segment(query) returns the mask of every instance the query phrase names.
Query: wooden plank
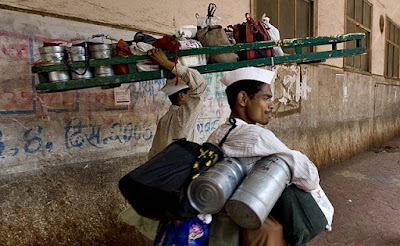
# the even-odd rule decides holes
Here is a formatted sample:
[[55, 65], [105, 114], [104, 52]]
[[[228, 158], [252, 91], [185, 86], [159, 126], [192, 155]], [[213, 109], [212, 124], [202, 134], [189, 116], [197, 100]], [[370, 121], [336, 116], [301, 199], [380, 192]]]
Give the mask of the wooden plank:
[[[365, 53], [365, 47], [356, 48], [341, 50], [326, 51], [311, 53], [295, 54], [286, 56], [240, 61], [232, 63], [211, 64], [203, 66], [192, 67], [202, 73], [207, 73], [234, 70], [241, 67], [254, 66], [263, 66], [275, 64], [294, 63], [307, 63], [324, 60], [330, 58], [351, 56], [359, 54]], [[142, 72], [131, 74], [103, 77], [98, 77], [90, 79], [86, 79], [72, 80], [67, 82], [49, 83], [42, 83], [37, 85], [37, 89], [42, 92], [52, 92], [86, 88], [100, 86], [126, 83], [163, 78], [162, 75], [166, 78], [173, 78], [174, 76], [170, 71], [164, 70], [157, 70], [159, 71]]]
[[[280, 46], [286, 48], [294, 48], [299, 46], [306, 47], [314, 46], [344, 42], [354, 40], [362, 40], [366, 34], [363, 33], [354, 33], [350, 34], [333, 36], [313, 37], [294, 39], [289, 39], [277, 41], [267, 41], [252, 43], [246, 43], [227, 46], [212, 47], [198, 48], [200, 49], [181, 50], [177, 52], [179, 57], [192, 55], [205, 54], [212, 54], [232, 52], [255, 49], [261, 49]], [[149, 55], [133, 55], [126, 57], [115, 57], [107, 59], [98, 59], [89, 61], [89, 67], [95, 67], [105, 65], [127, 64], [136, 62], [142, 60], [149, 60]], [[32, 73], [40, 73], [61, 70], [66, 70], [69, 68], [64, 64], [60, 65], [36, 66], [32, 67]], [[85, 61], [80, 62], [75, 62], [69, 65], [73, 68], [82, 68], [86, 66]], [[172, 58], [176, 55], [166, 51], [167, 58]]]

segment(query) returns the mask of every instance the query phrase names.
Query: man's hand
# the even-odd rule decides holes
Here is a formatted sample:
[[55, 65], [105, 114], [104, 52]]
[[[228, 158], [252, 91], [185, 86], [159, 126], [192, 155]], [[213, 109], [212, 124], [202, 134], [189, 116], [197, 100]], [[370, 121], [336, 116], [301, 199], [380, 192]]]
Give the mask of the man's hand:
[[150, 50], [146, 53], [151, 56], [150, 57], [151, 61], [155, 64], [157, 64], [171, 71], [174, 67], [175, 64], [171, 61], [168, 60], [168, 59], [162, 50], [158, 48], [156, 48], [151, 50]]

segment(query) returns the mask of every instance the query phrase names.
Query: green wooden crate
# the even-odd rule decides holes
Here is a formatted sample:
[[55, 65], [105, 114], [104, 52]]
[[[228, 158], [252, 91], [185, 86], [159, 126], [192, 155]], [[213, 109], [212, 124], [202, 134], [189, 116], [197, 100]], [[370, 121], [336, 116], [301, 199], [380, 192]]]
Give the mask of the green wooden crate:
[[[206, 54], [213, 54], [233, 52], [255, 49], [261, 49], [279, 46], [283, 48], [294, 48], [295, 54], [278, 57], [262, 58], [258, 59], [241, 61], [230, 63], [222, 63], [193, 67], [201, 73], [205, 73], [234, 70], [241, 67], [252, 66], [261, 66], [294, 63], [305, 63], [325, 61], [325, 59], [351, 56], [365, 53], [366, 49], [362, 45], [362, 40], [366, 35], [362, 33], [355, 33], [343, 35], [289, 39], [277, 41], [268, 41], [253, 43], [238, 44], [229, 46], [209, 47], [178, 51], [178, 57], [193, 55]], [[88, 79], [77, 79], [64, 82], [55, 82], [49, 83], [47, 77], [47, 73], [52, 71], [69, 70], [66, 64], [54, 65], [37, 65], [32, 67], [32, 73], [38, 73], [39, 81], [36, 89], [40, 92], [53, 92], [80, 89], [99, 86], [108, 88], [118, 86], [122, 83], [126, 83], [165, 78], [173, 78], [174, 76], [169, 70], [161, 70], [145, 72], [138, 72], [136, 68], [136, 62], [149, 59], [149, 55], [134, 55], [126, 57], [114, 57], [107, 59], [102, 59], [90, 60], [87, 64], [83, 61], [70, 63], [68, 66], [73, 68], [95, 67], [107, 65], [129, 64], [129, 74], [104, 77], [96, 77]], [[329, 45], [331, 49], [326, 51], [322, 51], [307, 53], [303, 53], [303, 48], [310, 47], [316, 47], [322, 45]], [[355, 48], [337, 50], [337, 43], [356, 42]], [[167, 58], [172, 58], [176, 55], [166, 51]]]

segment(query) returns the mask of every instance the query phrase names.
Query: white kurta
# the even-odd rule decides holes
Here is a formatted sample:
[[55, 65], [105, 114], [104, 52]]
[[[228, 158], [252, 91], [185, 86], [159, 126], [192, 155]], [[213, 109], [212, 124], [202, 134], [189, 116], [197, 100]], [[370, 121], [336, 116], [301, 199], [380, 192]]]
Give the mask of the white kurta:
[[[290, 149], [284, 144], [269, 130], [253, 124], [249, 124], [240, 119], [236, 119], [236, 128], [231, 131], [222, 147], [226, 155], [230, 157], [237, 157], [246, 167], [248, 172], [256, 162], [266, 156], [275, 154], [285, 160], [291, 171], [292, 177], [291, 182], [300, 188], [306, 191], [310, 191], [318, 187], [319, 181], [319, 177], [318, 170], [314, 164], [303, 154], [301, 152]], [[207, 141], [214, 144], [218, 144], [232, 126], [229, 122], [226, 122], [210, 135]]]
[[[207, 84], [202, 75], [196, 70], [177, 64], [176, 68], [179, 76], [182, 80], [188, 83], [189, 89], [187, 102], [181, 106], [171, 105], [169, 111], [159, 120], [151, 148], [148, 155], [149, 159], [158, 153], [170, 144], [174, 139], [185, 138], [189, 141], [193, 141], [196, 127], [196, 122], [198, 117], [201, 112], [202, 104]], [[171, 71], [175, 73], [175, 68]]]
[[[179, 76], [182, 80], [188, 83], [189, 88], [188, 95], [188, 99], [186, 103], [180, 107], [176, 105], [171, 105], [169, 111], [162, 117], [157, 125], [157, 130], [153, 140], [152, 146], [148, 155], [149, 159], [161, 151], [171, 143], [174, 139], [185, 138], [190, 141], [193, 141], [196, 127], [196, 122], [201, 110], [203, 100], [207, 84], [202, 75], [196, 70], [177, 64], [176, 68]], [[147, 237], [152, 240], [155, 238], [159, 221], [149, 219], [141, 216], [130, 206], [119, 215], [119, 220], [133, 226]], [[172, 72], [172, 74], [176, 72], [175, 67]]]
[[[240, 160], [246, 166], [247, 172], [251, 169], [257, 161], [266, 156], [272, 155], [276, 155], [285, 160], [291, 172], [291, 183], [304, 190], [311, 193], [325, 215], [328, 221], [327, 229], [330, 229], [333, 215], [333, 208], [326, 196], [319, 185], [319, 177], [318, 170], [314, 164], [309, 160], [307, 156], [298, 151], [290, 149], [276, 137], [274, 133], [269, 130], [254, 124], [249, 124], [240, 119], [236, 118], [236, 126], [229, 134], [225, 142], [223, 143], [222, 148], [226, 155], [230, 157], [234, 157]], [[207, 141], [216, 145], [218, 145], [221, 140], [232, 126], [229, 122], [223, 124], [211, 134]]]

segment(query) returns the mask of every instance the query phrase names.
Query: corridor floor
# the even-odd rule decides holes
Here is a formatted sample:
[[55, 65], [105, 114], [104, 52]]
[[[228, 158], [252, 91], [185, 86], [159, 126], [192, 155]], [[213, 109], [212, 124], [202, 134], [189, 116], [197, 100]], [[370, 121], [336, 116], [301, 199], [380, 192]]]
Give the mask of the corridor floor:
[[330, 232], [324, 232], [316, 238], [306, 245], [308, 246], [339, 245], [365, 245], [400, 246], [400, 137], [387, 143], [381, 149], [374, 149], [358, 155], [340, 164], [324, 169], [320, 172], [321, 180], [321, 185], [333, 205], [335, 209], [335, 213], [333, 223], [333, 230]]

